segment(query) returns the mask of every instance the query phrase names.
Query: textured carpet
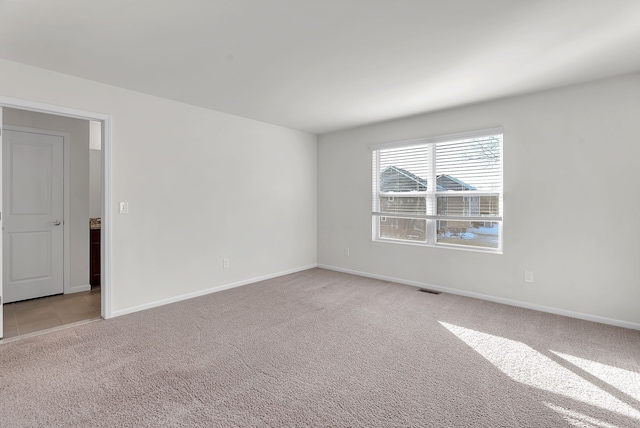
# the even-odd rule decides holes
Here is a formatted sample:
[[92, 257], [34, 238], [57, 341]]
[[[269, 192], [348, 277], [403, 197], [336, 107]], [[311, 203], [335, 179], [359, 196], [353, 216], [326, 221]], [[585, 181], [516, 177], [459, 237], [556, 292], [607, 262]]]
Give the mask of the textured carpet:
[[0, 345], [0, 427], [97, 427], [338, 426], [495, 427], [640, 427], [640, 332], [557, 316], [448, 294], [436, 295], [420, 292], [416, 288], [318, 269], [314, 269], [110, 320], [97, 322]]

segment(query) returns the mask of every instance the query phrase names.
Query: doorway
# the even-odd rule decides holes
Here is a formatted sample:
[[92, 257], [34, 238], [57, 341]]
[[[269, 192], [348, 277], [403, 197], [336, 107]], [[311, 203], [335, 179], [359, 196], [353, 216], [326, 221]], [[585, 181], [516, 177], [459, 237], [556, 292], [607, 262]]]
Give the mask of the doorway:
[[[6, 314], [0, 318], [0, 331], [5, 340], [12, 335], [33, 333], [40, 326], [45, 329], [98, 318], [110, 318], [109, 245], [108, 235], [109, 223], [108, 208], [108, 153], [110, 146], [110, 117], [106, 115], [19, 100], [0, 97], [0, 119], [3, 119], [2, 108], [12, 114], [14, 109], [33, 115], [44, 114], [54, 119], [67, 120], [79, 120], [87, 127], [91, 124], [92, 132], [100, 137], [102, 143], [98, 150], [93, 146], [89, 157], [89, 147], [84, 148], [85, 157], [82, 169], [87, 173], [81, 186], [75, 186], [76, 196], [70, 199], [77, 204], [77, 188], [85, 186], [88, 192], [90, 163], [97, 164], [99, 171], [92, 176], [91, 184], [94, 195], [98, 191], [97, 201], [92, 201], [91, 218], [87, 209], [83, 219], [73, 218], [68, 200], [64, 202], [65, 221], [57, 225], [58, 219], [47, 219], [49, 231], [27, 232], [17, 236], [24, 239], [7, 238], [6, 232], [2, 241], [9, 241], [11, 246], [8, 252], [21, 251], [31, 255], [31, 263], [6, 264], [9, 254], [5, 251], [2, 266], [3, 270], [18, 268], [18, 272], [12, 272], [11, 278], [17, 278], [18, 282], [27, 277], [39, 279], [53, 275], [38, 275], [44, 266], [49, 264], [48, 257], [52, 254], [36, 255], [26, 247], [30, 243], [41, 249], [48, 247], [51, 236], [56, 233], [56, 226], [63, 226], [65, 242], [64, 287], [60, 290], [51, 288], [28, 295], [15, 296], [6, 275], [0, 275], [4, 280], [0, 291]], [[50, 131], [44, 132], [40, 126], [37, 138], [49, 139], [39, 146], [28, 140], [14, 152], [23, 155], [39, 147], [41, 156], [36, 158], [49, 165], [42, 153], [53, 153], [49, 148], [57, 146]], [[6, 112], [0, 137], [15, 142], [17, 131], [19, 137], [32, 138], [26, 130], [8, 126]], [[94, 267], [96, 263], [95, 254], [97, 247], [98, 273], [90, 271], [90, 236], [98, 241], [93, 243]], [[0, 222], [4, 228], [13, 224], [5, 214], [17, 211], [11, 207], [3, 206]], [[67, 244], [75, 235], [82, 226], [82, 245], [74, 245], [70, 251]], [[66, 196], [74, 192], [72, 173], [70, 178], [65, 174]], [[69, 166], [73, 160], [68, 146], [64, 155], [65, 165]], [[43, 182], [47, 180], [42, 177], [35, 178], [18, 174], [18, 178], [27, 179]], [[15, 159], [18, 165], [30, 157], [19, 156]], [[78, 269], [77, 259], [82, 259], [83, 267]], [[20, 198], [20, 203], [33, 200], [28, 198]], [[17, 327], [21, 320], [24, 324], [19, 331]], [[69, 260], [76, 261], [75, 266], [70, 266]], [[7, 242], [3, 242], [2, 247], [7, 250]], [[2, 320], [15, 321], [11, 325]], [[83, 254], [78, 258], [78, 247]], [[38, 167], [34, 169], [40, 171], [47, 168]], [[98, 179], [97, 187], [95, 182], [96, 174]], [[31, 188], [38, 188], [31, 182]], [[55, 254], [60, 255], [59, 249]]]

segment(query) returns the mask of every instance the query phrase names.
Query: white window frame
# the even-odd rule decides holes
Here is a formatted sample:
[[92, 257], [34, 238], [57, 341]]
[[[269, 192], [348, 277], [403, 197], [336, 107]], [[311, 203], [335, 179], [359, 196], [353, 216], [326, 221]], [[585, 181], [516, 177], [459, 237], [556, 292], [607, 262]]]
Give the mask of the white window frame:
[[[499, 191], [484, 192], [480, 191], [455, 191], [455, 196], [470, 196], [475, 197], [497, 195], [499, 202], [499, 216], [446, 216], [437, 214], [437, 196], [442, 195], [452, 196], [451, 191], [441, 191], [436, 190], [404, 192], [383, 192], [379, 190], [381, 173], [378, 152], [382, 150], [406, 148], [421, 146], [428, 146], [429, 158], [431, 162], [429, 176], [426, 181], [435, 183], [436, 172], [436, 144], [498, 135], [504, 136], [504, 129], [499, 127], [482, 130], [403, 141], [369, 145], [372, 155], [372, 207], [376, 207], [376, 201], [381, 197], [426, 197], [426, 213], [422, 215], [406, 214], [390, 214], [372, 210], [372, 241], [432, 247], [456, 249], [469, 251], [502, 254], [503, 250], [503, 223], [504, 219], [503, 202], [504, 183], [503, 170], [503, 144], [501, 148], [500, 169], [500, 177], [501, 187]], [[437, 221], [463, 221], [494, 222], [498, 224], [498, 247], [495, 248], [437, 242]], [[396, 218], [425, 219], [426, 224], [425, 241], [418, 241], [384, 237], [380, 237], [380, 220], [383, 216], [386, 220]]]

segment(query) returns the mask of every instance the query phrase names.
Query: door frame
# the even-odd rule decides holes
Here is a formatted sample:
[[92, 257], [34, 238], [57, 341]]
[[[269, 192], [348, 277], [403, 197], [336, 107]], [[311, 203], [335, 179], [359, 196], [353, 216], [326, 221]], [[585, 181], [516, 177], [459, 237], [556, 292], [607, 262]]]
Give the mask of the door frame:
[[[112, 305], [111, 263], [112, 259], [111, 249], [112, 245], [111, 229], [112, 225], [112, 210], [111, 195], [112, 185], [111, 162], [112, 136], [112, 116], [107, 114], [26, 100], [8, 97], [0, 96], [0, 126], [1, 124], [3, 107], [11, 108], [86, 120], [102, 122], [102, 204], [101, 237], [101, 316], [105, 319], [113, 318]], [[1, 195], [2, 183], [2, 176], [0, 173], [0, 213], [2, 209], [2, 200]], [[0, 233], [0, 258], [2, 255], [2, 237]], [[2, 282], [2, 263], [0, 263], [0, 287]]]
[[[70, 277], [71, 268], [70, 245], [70, 177], [70, 133], [12, 125], [2, 125], [3, 130], [22, 132], [36, 134], [57, 136], [63, 138], [63, 232], [63, 293], [67, 294], [73, 292], [86, 291], [90, 289], [90, 286], [83, 285], [71, 288]], [[4, 233], [0, 239], [0, 245], [3, 245]], [[3, 186], [3, 178], [0, 176], [0, 186]], [[0, 165], [0, 174], [2, 173], [3, 165]], [[1, 267], [0, 273], [3, 273], [4, 266]], [[0, 207], [4, 208], [1, 202]], [[0, 265], [3, 265], [1, 258]], [[0, 109], [4, 107], [0, 105]], [[2, 294], [4, 297], [4, 289]]]

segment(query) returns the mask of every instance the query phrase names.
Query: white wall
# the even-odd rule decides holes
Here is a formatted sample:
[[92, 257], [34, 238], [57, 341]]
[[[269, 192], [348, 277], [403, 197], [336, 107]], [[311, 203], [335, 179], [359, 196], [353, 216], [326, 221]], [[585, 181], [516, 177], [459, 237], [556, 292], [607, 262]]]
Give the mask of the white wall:
[[102, 156], [101, 149], [102, 145], [101, 122], [89, 121], [90, 135], [89, 172], [89, 214], [90, 218], [98, 218], [102, 216]]
[[[206, 290], [215, 287], [316, 265], [317, 138], [313, 135], [221, 113], [0, 59], [0, 95], [109, 114], [113, 117], [112, 177], [112, 266], [113, 310], [121, 313], [135, 307]], [[129, 214], [117, 214], [118, 201], [129, 201]], [[221, 260], [224, 256], [230, 258], [231, 267], [223, 270]]]
[[69, 287], [65, 287], [65, 293], [83, 291], [89, 288], [89, 162], [89, 125], [88, 121], [7, 108], [3, 108], [3, 124], [12, 125], [70, 133], [70, 203], [69, 224], [64, 226], [70, 228], [69, 232], [70, 244], [70, 258]]
[[89, 155], [89, 166], [90, 170], [89, 189], [89, 218], [101, 218], [102, 198], [102, 155], [101, 150], [97, 150], [91, 149]]
[[[318, 264], [427, 284], [545, 307], [640, 325], [638, 265], [640, 258], [640, 199], [638, 193], [640, 146], [640, 73], [618, 78], [403, 119], [321, 136], [318, 145]], [[371, 144], [470, 131], [497, 126], [504, 127], [504, 255], [371, 242], [371, 156], [367, 146]], [[535, 283], [523, 283], [524, 269], [533, 270]], [[352, 249], [350, 257], [344, 257], [344, 247]]]

